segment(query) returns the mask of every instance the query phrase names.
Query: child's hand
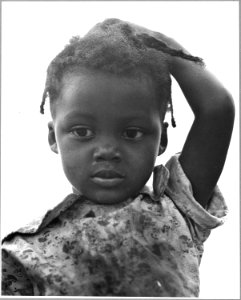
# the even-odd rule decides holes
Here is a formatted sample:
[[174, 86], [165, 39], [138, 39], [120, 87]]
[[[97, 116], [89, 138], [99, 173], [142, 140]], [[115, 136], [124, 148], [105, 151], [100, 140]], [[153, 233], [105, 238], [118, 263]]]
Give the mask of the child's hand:
[[176, 61], [181, 58], [187, 59], [203, 65], [202, 59], [198, 57], [193, 56], [182, 46], [175, 40], [163, 34], [158, 32], [152, 31], [148, 29], [134, 24], [128, 23], [131, 28], [133, 35], [140, 39], [145, 46], [167, 53], [166, 58], [168, 64], [169, 70], [171, 74], [175, 73], [175, 70], [177, 63]]
[[173, 39], [159, 32], [153, 31], [148, 29], [144, 27], [139, 26], [128, 22], [126, 22], [132, 29], [133, 32], [136, 36], [141, 37], [152, 37], [156, 39], [165, 43], [168, 47], [178, 50], [182, 50], [186, 52], [188, 54], [184, 48]]

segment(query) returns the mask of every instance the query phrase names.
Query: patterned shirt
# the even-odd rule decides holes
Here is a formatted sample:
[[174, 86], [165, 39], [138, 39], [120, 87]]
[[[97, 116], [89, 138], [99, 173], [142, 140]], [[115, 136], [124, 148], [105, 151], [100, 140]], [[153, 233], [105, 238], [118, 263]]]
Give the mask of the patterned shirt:
[[153, 186], [153, 191], [146, 188], [134, 199], [128, 199], [121, 203], [113, 205], [94, 204], [83, 196], [71, 194], [65, 198], [63, 202], [49, 212], [41, 219], [9, 235], [3, 240], [2, 253], [2, 295], [67, 296], [84, 296], [185, 297], [197, 297], [199, 293], [199, 266], [203, 252], [203, 243], [210, 234], [210, 230], [222, 224], [227, 211], [225, 202], [218, 188], [214, 190], [212, 198], [205, 209], [194, 199], [191, 185], [182, 169], [177, 156], [173, 156], [165, 166], [157, 166], [154, 171]]

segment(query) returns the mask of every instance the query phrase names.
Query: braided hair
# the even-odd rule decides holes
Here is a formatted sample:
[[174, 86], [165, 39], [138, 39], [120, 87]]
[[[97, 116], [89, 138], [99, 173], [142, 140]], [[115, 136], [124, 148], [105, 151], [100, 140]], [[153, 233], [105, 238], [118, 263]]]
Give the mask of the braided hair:
[[103, 22], [97, 24], [82, 38], [76, 36], [71, 39], [69, 43], [51, 62], [47, 70], [47, 76], [41, 104], [40, 111], [43, 115], [45, 102], [47, 97], [49, 97], [51, 114], [54, 115], [54, 104], [57, 100], [61, 89], [61, 81], [65, 74], [78, 70], [83, 69], [95, 72], [100, 71], [107, 74], [132, 78], [136, 78], [146, 76], [151, 78], [160, 102], [160, 112], [163, 119], [167, 110], [171, 110], [172, 126], [176, 126], [173, 114], [173, 108], [171, 96], [171, 79], [168, 67], [166, 54], [183, 58], [202, 64], [202, 59], [186, 54], [181, 50], [176, 50], [169, 47], [162, 41], [145, 33], [138, 34], [135, 30], [135, 25], [116, 19], [108, 19]]

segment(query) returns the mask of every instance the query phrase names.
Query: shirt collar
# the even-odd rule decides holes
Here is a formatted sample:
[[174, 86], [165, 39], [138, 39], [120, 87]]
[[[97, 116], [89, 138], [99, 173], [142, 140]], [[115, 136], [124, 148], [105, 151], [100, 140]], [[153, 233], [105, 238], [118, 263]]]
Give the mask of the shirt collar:
[[153, 171], [153, 179], [152, 188], [146, 185], [143, 188], [140, 193], [149, 195], [155, 201], [161, 198], [164, 194], [169, 178], [169, 173], [168, 169], [164, 166], [162, 165], [158, 165], [157, 167], [156, 165]]

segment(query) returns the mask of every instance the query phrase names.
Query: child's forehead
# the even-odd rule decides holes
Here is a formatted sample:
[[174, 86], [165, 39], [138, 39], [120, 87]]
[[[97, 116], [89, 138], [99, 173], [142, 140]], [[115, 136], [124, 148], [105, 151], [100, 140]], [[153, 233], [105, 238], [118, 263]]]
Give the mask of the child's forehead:
[[116, 93], [124, 91], [122, 90], [130, 91], [138, 93], [146, 93], [150, 97], [156, 97], [156, 86], [153, 79], [148, 75], [143, 73], [127, 74], [113, 74], [100, 71], [95, 71], [81, 68], [65, 74], [62, 79], [62, 85], [61, 89], [62, 94], [70, 90], [80, 91], [80, 92], [84, 90], [90, 93], [98, 89], [98, 93], [106, 92], [106, 89], [111, 90], [115, 90]]
[[76, 67], [72, 68], [63, 74], [63, 79], [64, 81], [68, 80], [72, 80], [74, 78], [88, 78], [88, 80], [95, 80], [96, 78], [103, 79], [103, 81], [107, 81], [111, 79], [116, 81], [127, 82], [125, 83], [132, 82], [142, 83], [145, 82], [151, 84], [153, 84], [153, 78], [148, 74], [140, 70], [140, 72], [137, 68], [136, 71], [131, 72], [127, 73], [117, 72], [108, 72], [104, 70], [99, 69], [95, 70], [96, 69], [90, 69], [83, 67]]
[[104, 109], [105, 116], [109, 111], [114, 115], [125, 115], [131, 112], [134, 116], [134, 112], [144, 112], [149, 111], [150, 113], [154, 111], [159, 111], [160, 108], [157, 100], [151, 80], [147, 77], [137, 77], [119, 76], [97, 72], [88, 72], [80, 71], [67, 74], [66, 75], [63, 81], [61, 94], [57, 106], [61, 115], [67, 111], [71, 112], [80, 111], [84, 111], [88, 113], [93, 110], [99, 114], [98, 110]]

